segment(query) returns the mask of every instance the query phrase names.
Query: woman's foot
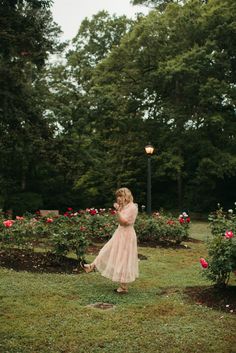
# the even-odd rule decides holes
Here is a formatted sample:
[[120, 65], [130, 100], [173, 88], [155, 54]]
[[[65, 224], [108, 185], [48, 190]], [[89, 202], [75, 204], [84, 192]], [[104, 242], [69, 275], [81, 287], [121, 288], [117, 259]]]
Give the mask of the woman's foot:
[[95, 270], [95, 265], [91, 264], [85, 264], [82, 262], [80, 262], [80, 265], [86, 273], [87, 273], [91, 272]]
[[123, 294], [128, 293], [128, 289], [123, 287], [120, 287], [114, 290], [116, 293]]

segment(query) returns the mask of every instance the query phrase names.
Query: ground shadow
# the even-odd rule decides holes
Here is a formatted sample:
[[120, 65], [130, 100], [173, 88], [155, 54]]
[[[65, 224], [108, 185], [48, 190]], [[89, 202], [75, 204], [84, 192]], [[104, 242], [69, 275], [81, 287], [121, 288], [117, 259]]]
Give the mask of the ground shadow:
[[187, 301], [190, 303], [194, 303], [200, 305], [206, 306], [214, 309], [219, 310], [230, 313], [236, 315], [236, 286], [227, 286], [223, 288], [217, 288], [213, 286], [195, 286], [193, 287], [186, 287], [183, 292]]
[[35, 252], [27, 250], [19, 249], [12, 249], [9, 251], [4, 251], [4, 250], [0, 252], [0, 266], [6, 268], [11, 269], [15, 271], [26, 271], [36, 273], [58, 273], [77, 274], [78, 272], [82, 272], [78, 260], [62, 256], [59, 257], [52, 253], [43, 253]]
[[[76, 259], [71, 258], [64, 256], [59, 256], [55, 254], [48, 252], [33, 252], [32, 250], [16, 249], [12, 249], [10, 250], [4, 250], [0, 251], [0, 266], [9, 269], [19, 272], [20, 271], [24, 271], [36, 273], [58, 273], [75, 274], [79, 274], [83, 272], [83, 270], [80, 265], [80, 261]], [[87, 254], [97, 255], [101, 247], [102, 246], [92, 245], [88, 249]], [[138, 258], [141, 260], [145, 260], [148, 258], [142, 254], [138, 254]]]

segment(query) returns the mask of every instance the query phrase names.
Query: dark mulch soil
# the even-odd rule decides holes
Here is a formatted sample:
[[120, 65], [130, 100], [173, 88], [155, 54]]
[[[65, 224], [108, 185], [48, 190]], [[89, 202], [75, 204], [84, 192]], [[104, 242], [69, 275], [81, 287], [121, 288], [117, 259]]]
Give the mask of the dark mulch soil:
[[236, 312], [236, 286], [228, 286], [224, 288], [217, 288], [213, 286], [196, 286], [194, 287], [186, 287], [183, 292], [183, 288], [170, 287], [164, 288], [156, 295], [170, 296], [176, 294], [184, 294], [185, 300], [190, 303], [201, 306], [207, 306], [207, 307], [229, 313], [235, 316]]
[[198, 243], [203, 243], [203, 240], [193, 238], [189, 237], [185, 240], [184, 239], [185, 242]]
[[59, 258], [55, 254], [49, 253], [39, 253], [23, 250], [16, 249], [9, 251], [0, 251], [0, 266], [17, 271], [24, 271], [44, 273], [62, 273], [75, 274], [82, 271], [80, 267], [79, 262], [75, 259], [64, 257]]
[[213, 286], [206, 287], [198, 286], [196, 287], [187, 287], [184, 292], [187, 297], [189, 302], [194, 303], [198, 305], [203, 305], [215, 309], [230, 313], [236, 315], [236, 286], [228, 286], [224, 288], [217, 288]]
[[[83, 271], [78, 260], [66, 257], [63, 256], [59, 257], [54, 254], [50, 253], [43, 253], [20, 249], [13, 249], [9, 251], [0, 250], [0, 266], [17, 271], [24, 271], [44, 273], [60, 273], [75, 274], [79, 273]], [[102, 246], [103, 245], [90, 245], [87, 251], [87, 254], [97, 255]], [[148, 257], [138, 254], [139, 260], [146, 260]]]

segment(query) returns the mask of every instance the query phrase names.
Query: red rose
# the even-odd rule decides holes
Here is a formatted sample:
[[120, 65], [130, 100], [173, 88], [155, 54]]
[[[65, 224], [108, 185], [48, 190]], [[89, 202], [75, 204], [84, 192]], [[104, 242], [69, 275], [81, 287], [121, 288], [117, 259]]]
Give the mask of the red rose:
[[190, 217], [187, 217], [186, 220], [187, 223], [190, 223]]
[[233, 237], [234, 237], [234, 233], [231, 231], [226, 231], [225, 234], [225, 238], [229, 239]]
[[7, 228], [9, 228], [13, 225], [14, 221], [12, 220], [7, 220], [3, 222], [4, 226]]
[[204, 258], [200, 258], [200, 262], [203, 268], [207, 268], [208, 267], [208, 263]]
[[179, 221], [182, 225], [185, 221], [184, 218], [180, 217], [182, 218], [179, 218]]
[[68, 211], [72, 211], [74, 209], [70, 207], [67, 208]]

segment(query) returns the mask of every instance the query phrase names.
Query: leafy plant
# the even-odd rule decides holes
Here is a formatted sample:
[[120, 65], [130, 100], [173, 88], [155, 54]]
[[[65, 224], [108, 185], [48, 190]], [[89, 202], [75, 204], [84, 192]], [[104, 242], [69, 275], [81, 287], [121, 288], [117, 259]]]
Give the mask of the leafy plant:
[[217, 287], [226, 286], [228, 283], [231, 273], [236, 270], [236, 243], [235, 239], [236, 229], [236, 213], [232, 210], [227, 211], [229, 212], [224, 212], [222, 208], [218, 205], [219, 206], [217, 211], [209, 216], [209, 219], [211, 227], [211, 231], [213, 236], [207, 242], [209, 259], [201, 259], [201, 264], [205, 269], [203, 274], [213, 282], [214, 282]]

